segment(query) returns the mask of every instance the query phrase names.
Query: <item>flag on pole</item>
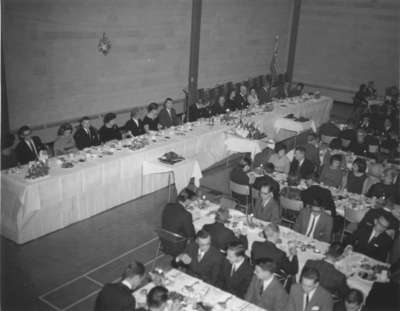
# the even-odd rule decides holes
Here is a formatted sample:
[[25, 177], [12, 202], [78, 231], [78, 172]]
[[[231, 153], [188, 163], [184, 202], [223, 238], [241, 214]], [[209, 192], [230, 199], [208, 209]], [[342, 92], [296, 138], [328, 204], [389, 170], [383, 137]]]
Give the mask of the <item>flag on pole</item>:
[[279, 35], [276, 35], [275, 37], [275, 41], [274, 46], [273, 53], [270, 65], [271, 84], [272, 85], [274, 85], [278, 80], [278, 72], [279, 72], [277, 60], [278, 56], [279, 40]]

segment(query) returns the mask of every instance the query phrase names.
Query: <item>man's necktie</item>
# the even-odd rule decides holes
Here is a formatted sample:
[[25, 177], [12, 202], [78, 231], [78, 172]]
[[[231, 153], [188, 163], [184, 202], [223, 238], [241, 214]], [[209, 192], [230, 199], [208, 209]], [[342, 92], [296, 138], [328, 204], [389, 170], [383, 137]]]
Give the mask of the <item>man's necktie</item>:
[[231, 273], [230, 276], [232, 277], [236, 270], [234, 265], [232, 265]]
[[263, 294], [264, 290], [264, 284], [265, 283], [261, 282], [260, 287], [260, 293], [259, 291], [260, 296]]
[[306, 301], [304, 310], [307, 310], [307, 308], [309, 304], [309, 297], [310, 296], [306, 295]]
[[198, 262], [200, 262], [202, 259], [204, 254], [201, 252], [199, 252], [198, 255], [197, 260], [198, 258]]
[[310, 236], [313, 231], [315, 225], [316, 217], [312, 216], [310, 216], [314, 218], [313, 219], [310, 227], [307, 233], [306, 232], [306, 236], [310, 237]]
[[34, 153], [36, 157], [38, 156], [35, 144], [34, 143], [31, 138], [30, 140], [29, 138], [28, 143], [28, 144], [32, 152]]

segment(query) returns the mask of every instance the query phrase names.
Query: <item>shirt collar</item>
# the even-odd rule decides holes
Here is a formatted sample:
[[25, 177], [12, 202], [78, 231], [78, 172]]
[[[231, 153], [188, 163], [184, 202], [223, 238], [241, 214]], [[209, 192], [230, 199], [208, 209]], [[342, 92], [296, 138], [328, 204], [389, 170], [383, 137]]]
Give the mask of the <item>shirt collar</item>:
[[121, 283], [129, 288], [129, 290], [132, 290], [132, 286], [131, 285], [128, 281], [124, 280], [121, 282]]
[[263, 284], [263, 288], [264, 290], [270, 285], [274, 278], [273, 275], [270, 279], [265, 281], [264, 279]]
[[[310, 302], [312, 298], [315, 293], [315, 291], [318, 289], [316, 288], [314, 289], [308, 294], [309, 299], [309, 303]], [[307, 294], [305, 292], [304, 294], [304, 298], [306, 298]]]
[[233, 264], [233, 266], [236, 272], [238, 270], [243, 263], [245, 259], [246, 258], [242, 258], [239, 262]]

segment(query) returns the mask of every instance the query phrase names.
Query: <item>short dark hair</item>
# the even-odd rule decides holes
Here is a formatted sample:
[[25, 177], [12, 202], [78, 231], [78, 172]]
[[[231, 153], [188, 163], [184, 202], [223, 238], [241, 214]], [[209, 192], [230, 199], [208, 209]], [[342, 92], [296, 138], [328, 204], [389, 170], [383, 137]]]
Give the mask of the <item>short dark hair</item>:
[[140, 109], [136, 107], [132, 109], [130, 113], [130, 116], [131, 118], [138, 114], [140, 110]]
[[122, 275], [122, 279], [131, 278], [135, 276], [139, 276], [142, 277], [145, 273], [145, 267], [143, 263], [136, 261], [132, 262], [134, 263], [129, 264], [127, 268], [124, 271]]
[[263, 188], [268, 187], [270, 193], [271, 192], [272, 194], [273, 190], [272, 192], [273, 188], [272, 185], [270, 181], [266, 180], [266, 182], [265, 180], [261, 186], [260, 185], [260, 190]]
[[103, 119], [103, 122], [106, 124], [112, 120], [116, 119], [116, 114], [115, 114], [111, 112], [106, 114], [105, 115]]
[[202, 229], [198, 231], [196, 235], [196, 240], [197, 238], [201, 239], [205, 239], [210, 237], [210, 235], [206, 230]]
[[277, 265], [276, 265], [275, 261], [270, 258], [260, 258], [255, 261], [255, 266], [259, 266], [262, 270], [267, 271], [268, 271], [271, 273], [275, 273], [277, 269]]
[[150, 112], [154, 110], [157, 110], [158, 108], [158, 104], [154, 102], [153, 102], [149, 104], [147, 108], [148, 112]]
[[186, 188], [182, 190], [177, 197], [177, 201], [179, 202], [183, 202], [187, 200], [187, 199], [191, 199], [196, 196], [196, 193], [193, 191], [187, 188]]
[[18, 131], [18, 135], [20, 139], [21, 137], [25, 131], [29, 131], [27, 130], [31, 131], [31, 128], [29, 126], [25, 125], [21, 127], [20, 127]]
[[300, 183], [300, 176], [296, 174], [295, 174], [292, 173], [287, 176], [287, 180], [288, 186], [298, 186]]
[[328, 250], [327, 249], [326, 255], [332, 256], [334, 258], [338, 258], [343, 254], [344, 248], [342, 243], [336, 241], [336, 242], [331, 243]]
[[245, 255], [246, 249], [242, 243], [238, 241], [234, 241], [230, 243], [227, 249], [233, 251], [236, 257], [237, 256], [244, 257]]
[[342, 155], [338, 154], [335, 154], [331, 156], [329, 161], [331, 165], [334, 161], [336, 161], [342, 162]]
[[156, 286], [151, 289], [147, 295], [147, 304], [149, 308], [158, 308], [162, 306], [163, 304], [167, 302], [168, 298], [168, 291], [165, 287], [161, 286]]
[[298, 83], [297, 82], [297, 86], [301, 86], [299, 87], [304, 88], [304, 83], [300, 83], [302, 82]]
[[356, 158], [353, 163], [354, 165], [355, 163], [358, 167], [359, 172], [365, 173], [367, 166], [367, 165], [365, 160], [360, 158]]
[[295, 148], [295, 151], [299, 151], [304, 154], [305, 154], [305, 148], [303, 146], [299, 146]]
[[251, 166], [251, 159], [247, 157], [243, 157], [240, 161], [241, 163], [243, 161], [246, 165]]
[[70, 130], [72, 132], [73, 130], [72, 125], [69, 123], [65, 123], [63, 124], [62, 124], [59, 128], [57, 132], [57, 135], [60, 136], [64, 134], [64, 132]]
[[275, 148], [275, 152], [277, 153], [281, 150], [284, 150], [286, 153], [287, 149], [287, 146], [285, 144], [281, 143], [282, 144], [277, 144]]
[[272, 173], [275, 171], [275, 167], [273, 163], [269, 162], [267, 164], [266, 162], [265, 169], [266, 172], [271, 174]]
[[79, 121], [79, 123], [83, 123], [81, 122], [88, 120], [89, 122], [90, 118], [87, 116], [83, 116]]
[[310, 267], [304, 267], [301, 274], [300, 280], [303, 280], [304, 278], [313, 280], [315, 284], [316, 283], [319, 282], [320, 276], [319, 272], [317, 269]]
[[349, 303], [356, 303], [357, 305], [361, 305], [364, 300], [364, 296], [362, 292], [360, 290], [356, 289], [350, 289], [346, 296], [345, 297], [345, 301]]
[[169, 97], [167, 97], [164, 101], [164, 105], [169, 101], [173, 102], [173, 99]]

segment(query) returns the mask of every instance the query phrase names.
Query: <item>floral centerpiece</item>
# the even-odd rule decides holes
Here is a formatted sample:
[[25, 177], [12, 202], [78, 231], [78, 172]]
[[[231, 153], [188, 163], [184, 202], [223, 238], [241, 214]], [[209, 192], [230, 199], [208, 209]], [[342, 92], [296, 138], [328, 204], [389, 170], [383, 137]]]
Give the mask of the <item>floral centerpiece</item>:
[[48, 162], [38, 161], [31, 161], [28, 166], [28, 170], [25, 177], [27, 179], [35, 179], [46, 176], [49, 174], [49, 167], [47, 163]]
[[243, 123], [239, 124], [237, 128], [235, 130], [235, 134], [240, 137], [245, 138], [251, 139], [258, 140], [262, 139], [266, 137], [266, 134], [262, 132], [259, 124], [255, 122], [250, 122], [246, 123]]

